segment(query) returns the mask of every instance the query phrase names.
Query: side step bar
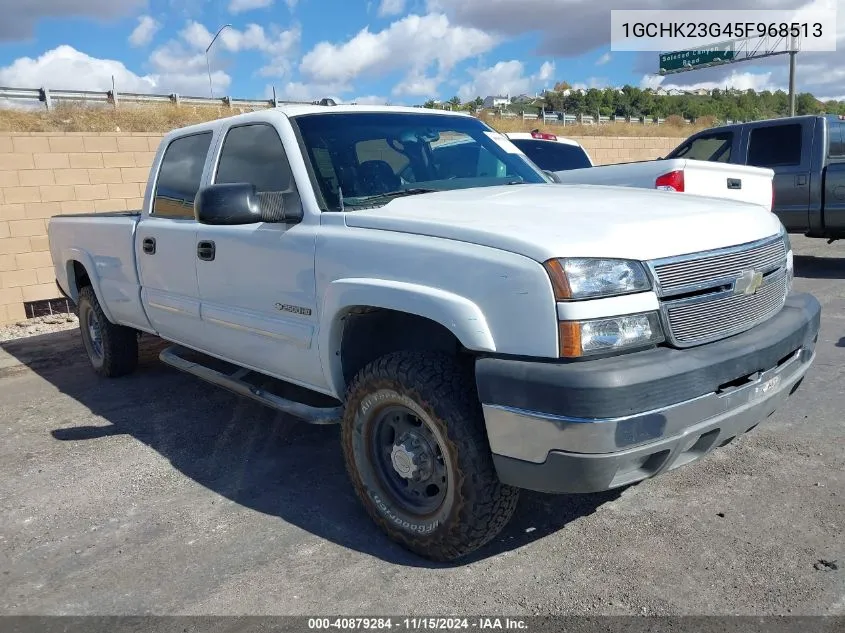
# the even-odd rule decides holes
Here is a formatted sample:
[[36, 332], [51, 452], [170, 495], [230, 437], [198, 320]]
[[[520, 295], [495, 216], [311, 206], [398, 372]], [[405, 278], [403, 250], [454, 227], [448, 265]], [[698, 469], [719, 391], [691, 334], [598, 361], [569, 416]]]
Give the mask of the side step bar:
[[238, 368], [233, 374], [226, 374], [196, 362], [180, 357], [179, 352], [185, 350], [178, 345], [174, 345], [163, 350], [159, 355], [160, 360], [168, 365], [233, 392], [257, 401], [273, 409], [290, 415], [310, 424], [334, 424], [339, 422], [342, 415], [342, 407], [315, 407], [284, 398], [246, 382], [243, 378], [252, 371], [245, 368]]

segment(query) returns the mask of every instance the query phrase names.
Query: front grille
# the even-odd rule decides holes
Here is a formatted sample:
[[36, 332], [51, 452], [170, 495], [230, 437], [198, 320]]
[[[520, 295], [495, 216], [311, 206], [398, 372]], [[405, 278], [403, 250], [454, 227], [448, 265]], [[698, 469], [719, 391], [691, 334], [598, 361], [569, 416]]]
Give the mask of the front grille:
[[749, 249], [705, 256], [685, 258], [653, 266], [664, 295], [673, 294], [684, 289], [720, 279], [737, 277], [745, 270], [754, 269], [765, 273], [784, 264], [786, 252], [784, 240], [778, 239], [754, 246]]
[[[651, 262], [650, 267], [655, 278], [660, 297], [662, 319], [668, 342], [678, 347], [686, 347], [721, 339], [747, 330], [777, 313], [783, 306], [790, 287], [786, 269], [786, 243], [779, 237], [734, 248], [695, 254]], [[762, 284], [754, 294], [742, 294], [735, 292], [736, 283], [748, 270], [764, 274]]]
[[779, 277], [764, 285], [753, 295], [731, 295], [712, 300], [667, 306], [668, 320], [673, 337], [676, 342], [687, 345], [715, 338], [721, 338], [744, 330], [776, 314], [784, 304], [788, 286], [786, 274], [780, 272]]

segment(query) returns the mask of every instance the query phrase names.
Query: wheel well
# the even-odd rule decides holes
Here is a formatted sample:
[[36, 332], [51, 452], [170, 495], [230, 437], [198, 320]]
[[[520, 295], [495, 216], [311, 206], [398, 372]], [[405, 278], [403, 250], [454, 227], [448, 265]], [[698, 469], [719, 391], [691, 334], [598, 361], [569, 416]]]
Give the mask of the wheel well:
[[92, 285], [88, 274], [83, 264], [75, 260], [72, 261], [73, 279], [76, 289], [78, 290], [86, 286]]
[[395, 351], [441, 351], [458, 357], [467, 351], [454, 334], [442, 325], [430, 319], [416, 315], [393, 310], [361, 306], [350, 310], [343, 319], [344, 325], [341, 340], [340, 353], [344, 382], [349, 384], [357, 372], [367, 364], [382, 356]]
[[88, 273], [84, 265], [80, 262], [76, 260], [69, 260], [66, 265], [67, 273], [67, 290], [71, 300], [77, 303], [79, 298], [79, 291], [86, 286], [93, 286]]

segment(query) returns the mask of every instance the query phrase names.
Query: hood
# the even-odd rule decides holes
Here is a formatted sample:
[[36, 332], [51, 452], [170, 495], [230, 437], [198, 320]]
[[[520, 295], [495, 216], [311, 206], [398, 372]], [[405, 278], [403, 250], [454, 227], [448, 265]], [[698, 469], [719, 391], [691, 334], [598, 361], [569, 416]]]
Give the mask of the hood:
[[776, 235], [782, 226], [777, 216], [759, 206], [733, 201], [679, 194], [675, 192], [604, 186], [551, 184], [523, 184], [438, 192], [398, 198], [379, 208], [348, 211], [345, 215], [347, 226], [408, 233], [473, 243], [521, 254], [540, 262], [555, 257], [610, 257], [646, 260], [732, 246]]

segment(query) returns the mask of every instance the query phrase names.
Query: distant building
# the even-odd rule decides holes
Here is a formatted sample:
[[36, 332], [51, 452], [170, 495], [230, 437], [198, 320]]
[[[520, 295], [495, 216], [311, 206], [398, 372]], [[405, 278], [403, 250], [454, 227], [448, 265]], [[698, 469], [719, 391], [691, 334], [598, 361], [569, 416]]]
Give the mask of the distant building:
[[507, 107], [511, 102], [510, 96], [508, 95], [506, 96], [489, 96], [485, 97], [482, 106], [484, 108], [496, 108]]

